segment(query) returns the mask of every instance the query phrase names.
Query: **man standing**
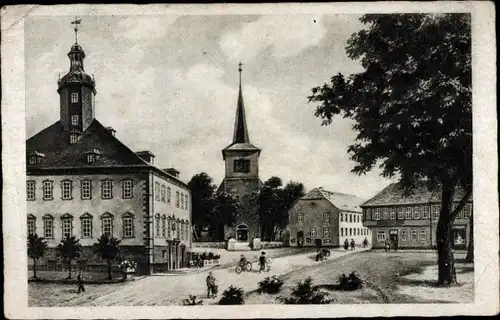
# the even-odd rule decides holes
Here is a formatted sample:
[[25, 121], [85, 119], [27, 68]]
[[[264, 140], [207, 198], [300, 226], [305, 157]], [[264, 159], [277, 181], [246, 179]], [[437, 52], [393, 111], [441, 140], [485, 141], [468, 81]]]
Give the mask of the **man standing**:
[[351, 239], [351, 244], [350, 242], [351, 246], [351, 250], [355, 250], [355, 243], [354, 239]]
[[217, 293], [217, 287], [215, 283], [215, 278], [213, 275], [212, 271], [210, 271], [206, 279], [207, 291], [207, 298], [212, 298], [216, 297]]
[[265, 254], [267, 254], [263, 251], [262, 250], [261, 256], [259, 258], [259, 264], [260, 268], [259, 269], [259, 273], [262, 273], [260, 272], [265, 271], [266, 258]]
[[344, 242], [344, 249], [347, 251], [349, 248], [349, 242], [347, 238], [346, 238]]
[[77, 276], [78, 288], [78, 295], [81, 292], [85, 292], [85, 289], [83, 283], [83, 274], [81, 269], [80, 269]]

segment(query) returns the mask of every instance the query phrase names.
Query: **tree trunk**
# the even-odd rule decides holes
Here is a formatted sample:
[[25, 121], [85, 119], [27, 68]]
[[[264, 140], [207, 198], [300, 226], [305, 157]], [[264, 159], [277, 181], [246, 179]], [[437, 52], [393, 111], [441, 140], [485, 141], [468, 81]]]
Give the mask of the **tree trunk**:
[[33, 278], [35, 279], [37, 278], [36, 273], [36, 259], [33, 259], [33, 271], [34, 275]]
[[71, 270], [72, 272], [71, 267], [72, 267], [71, 264], [72, 260], [68, 260], [69, 274], [68, 279], [71, 279], [72, 277]]
[[442, 200], [440, 216], [436, 230], [436, 236], [438, 256], [438, 285], [447, 286], [457, 283], [454, 262], [454, 256], [452, 246], [452, 227], [454, 219], [451, 210], [454, 197], [455, 189], [453, 185], [449, 185], [443, 184], [442, 195]]
[[111, 262], [113, 261], [109, 260], [108, 261], [108, 280], [111, 280], [112, 279], [111, 270]]
[[465, 259], [466, 263], [470, 263], [474, 262], [474, 243], [473, 220], [473, 214], [471, 210], [471, 214], [469, 218], [470, 222], [469, 242], [467, 255]]

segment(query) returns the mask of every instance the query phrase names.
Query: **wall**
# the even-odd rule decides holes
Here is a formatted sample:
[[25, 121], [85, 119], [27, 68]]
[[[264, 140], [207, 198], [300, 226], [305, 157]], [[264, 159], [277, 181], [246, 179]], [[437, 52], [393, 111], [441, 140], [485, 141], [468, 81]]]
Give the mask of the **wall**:
[[[297, 234], [300, 230], [304, 232], [304, 246], [315, 246], [315, 242], [313, 238], [309, 243], [305, 240], [310, 237], [310, 228], [316, 228], [316, 239], [322, 239], [323, 246], [339, 246], [339, 210], [333, 206], [330, 202], [325, 199], [316, 199], [312, 200], [300, 199], [295, 204], [289, 212], [289, 224], [287, 228], [290, 239], [290, 246], [294, 247], [298, 247]], [[323, 213], [326, 212], [330, 213], [330, 222], [328, 223], [323, 221]], [[297, 219], [298, 213], [304, 213], [304, 223], [298, 223]], [[329, 237], [324, 237], [323, 232], [323, 228], [329, 228]], [[324, 241], [330, 239], [330, 244]]]
[[363, 214], [360, 212], [341, 212], [339, 221], [339, 243], [342, 247], [346, 239], [349, 241], [354, 240], [356, 244], [362, 245], [362, 241], [366, 238], [369, 242], [371, 238], [370, 230], [363, 225]]
[[[245, 178], [258, 179], [259, 169], [258, 163], [259, 155], [258, 151], [225, 151], [225, 177], [230, 178]], [[250, 170], [248, 173], [240, 172], [234, 172], [234, 159], [246, 159], [250, 160]]]
[[[27, 202], [27, 213], [36, 216], [36, 234], [43, 236], [43, 217], [46, 213], [52, 215], [54, 219], [54, 239], [46, 239], [50, 248], [59, 245], [62, 235], [62, 225], [61, 216], [67, 213], [73, 216], [72, 231], [74, 236], [79, 239], [82, 246], [92, 246], [101, 235], [101, 215], [109, 211], [114, 217], [113, 235], [121, 240], [121, 245], [128, 246], [143, 245], [143, 222], [146, 180], [147, 176], [143, 174], [116, 174], [112, 175], [97, 174], [93, 175], [28, 176], [26, 180], [34, 180], [36, 184], [36, 200]], [[123, 238], [122, 215], [128, 212], [134, 214], [134, 238]], [[80, 217], [87, 212], [92, 216], [92, 238], [82, 238], [81, 223]], [[101, 199], [101, 179], [113, 179], [113, 199]], [[121, 179], [131, 179], [133, 183], [133, 199], [123, 199], [121, 195]], [[92, 185], [92, 196], [90, 200], [81, 200], [81, 187], [80, 180], [89, 179]], [[61, 181], [68, 179], [72, 181], [72, 200], [62, 200], [61, 189]], [[43, 200], [43, 180], [53, 180], [53, 200]]]

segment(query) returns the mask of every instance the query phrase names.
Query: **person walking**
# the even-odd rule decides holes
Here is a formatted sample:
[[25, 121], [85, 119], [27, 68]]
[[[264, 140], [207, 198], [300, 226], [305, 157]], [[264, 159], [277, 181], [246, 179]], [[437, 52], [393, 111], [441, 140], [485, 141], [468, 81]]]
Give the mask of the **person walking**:
[[368, 246], [368, 241], [366, 237], [365, 237], [363, 241], [363, 248], [369, 247]]
[[349, 242], [347, 238], [346, 238], [344, 242], [344, 249], [347, 251], [349, 248]]
[[80, 294], [80, 292], [85, 292], [85, 290], [83, 282], [84, 279], [83, 274], [81, 269], [80, 269], [77, 275], [78, 290], [78, 294]]
[[350, 241], [351, 246], [351, 250], [355, 250], [355, 243], [354, 239], [351, 239], [351, 243]]
[[262, 273], [260, 272], [265, 271], [266, 259], [266, 254], [263, 250], [259, 259], [259, 273]]
[[217, 295], [217, 287], [215, 281], [216, 281], [214, 276], [213, 275], [212, 271], [210, 271], [206, 279], [207, 291], [207, 298], [215, 298]]
[[390, 250], [390, 242], [387, 238], [385, 241], [385, 252], [391, 251]]

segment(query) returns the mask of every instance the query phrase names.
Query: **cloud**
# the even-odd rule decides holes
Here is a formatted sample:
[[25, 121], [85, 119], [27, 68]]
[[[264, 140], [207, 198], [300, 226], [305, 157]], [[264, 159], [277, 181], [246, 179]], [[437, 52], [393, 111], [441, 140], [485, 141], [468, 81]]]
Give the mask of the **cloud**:
[[179, 16], [169, 15], [167, 16], [143, 16], [139, 17], [135, 16], [125, 18], [118, 23], [118, 27], [124, 32], [118, 33], [123, 37], [132, 41], [145, 40], [150, 41], [161, 37], [167, 33], [168, 27], [174, 23]]
[[231, 62], [241, 61], [248, 61], [255, 57], [259, 52], [269, 47], [272, 47], [272, 53], [275, 58], [280, 58], [292, 56], [297, 54], [309, 46], [317, 46], [326, 33], [326, 29], [321, 22], [321, 16], [305, 15], [293, 15], [289, 16], [265, 16], [255, 21], [244, 24], [240, 30], [228, 33], [222, 36], [219, 44], [222, 50]]

